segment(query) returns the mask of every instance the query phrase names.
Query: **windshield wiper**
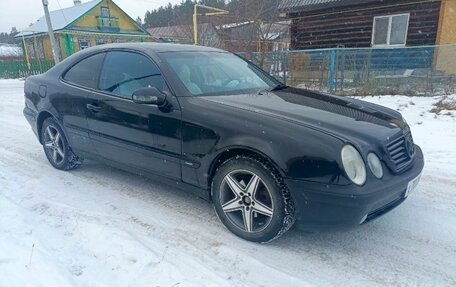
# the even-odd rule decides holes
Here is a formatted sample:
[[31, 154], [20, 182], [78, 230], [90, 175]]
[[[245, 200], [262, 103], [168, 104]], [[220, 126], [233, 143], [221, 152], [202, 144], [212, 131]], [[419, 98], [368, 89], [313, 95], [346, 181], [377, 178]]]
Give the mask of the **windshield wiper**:
[[267, 88], [262, 88], [257, 91], [257, 95], [264, 95], [262, 94], [267, 93], [271, 91], [271, 89]]
[[283, 84], [279, 84], [271, 88], [262, 88], [258, 90], [257, 95], [262, 95], [264, 93], [268, 93], [268, 92], [281, 90], [287, 88], [288, 86]]
[[277, 85], [270, 90], [271, 91], [275, 91], [284, 89], [288, 87], [287, 85], [281, 83]]

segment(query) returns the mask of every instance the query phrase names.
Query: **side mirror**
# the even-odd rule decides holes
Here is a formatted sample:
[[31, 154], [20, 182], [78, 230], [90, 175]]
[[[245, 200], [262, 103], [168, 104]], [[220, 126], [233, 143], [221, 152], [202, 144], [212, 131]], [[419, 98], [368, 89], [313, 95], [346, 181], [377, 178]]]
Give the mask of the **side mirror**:
[[132, 98], [133, 102], [140, 104], [149, 104], [153, 105], [160, 106], [164, 105], [166, 102], [166, 94], [160, 92], [157, 88], [153, 87], [145, 87], [147, 88], [142, 88], [133, 92]]

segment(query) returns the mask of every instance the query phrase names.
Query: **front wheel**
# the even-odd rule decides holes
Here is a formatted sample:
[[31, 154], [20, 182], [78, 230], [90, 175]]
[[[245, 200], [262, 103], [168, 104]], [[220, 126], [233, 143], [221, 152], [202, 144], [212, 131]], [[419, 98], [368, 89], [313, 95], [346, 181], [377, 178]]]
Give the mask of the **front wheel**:
[[61, 170], [70, 170], [78, 167], [81, 163], [81, 159], [74, 154], [68, 144], [68, 142], [60, 126], [55, 119], [51, 118], [47, 118], [43, 123], [41, 131], [41, 137], [45, 153], [48, 160], [51, 164], [54, 167]]
[[230, 159], [221, 165], [218, 169], [212, 183], [212, 193], [214, 206], [217, 214], [221, 221], [231, 232], [244, 239], [256, 242], [269, 242], [279, 237], [287, 231], [294, 223], [294, 203], [287, 188], [282, 179], [275, 169], [266, 162], [254, 157], [244, 156]]

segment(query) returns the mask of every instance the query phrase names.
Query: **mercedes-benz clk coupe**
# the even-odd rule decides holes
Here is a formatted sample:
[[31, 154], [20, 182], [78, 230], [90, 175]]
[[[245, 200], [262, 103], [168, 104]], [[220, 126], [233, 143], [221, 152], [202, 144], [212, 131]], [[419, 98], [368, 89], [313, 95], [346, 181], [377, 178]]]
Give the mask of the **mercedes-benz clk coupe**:
[[296, 222], [299, 228], [310, 231], [333, 230], [361, 225], [389, 211], [403, 202], [418, 183], [424, 163], [421, 148], [414, 144], [409, 126], [398, 111], [352, 98], [334, 96], [286, 86], [250, 62], [236, 55], [219, 49], [188, 45], [156, 43], [105, 44], [84, 50], [67, 58], [44, 74], [28, 77], [25, 82], [25, 115], [40, 143], [50, 164], [61, 171], [77, 168], [86, 159], [99, 160], [121, 169], [167, 181], [212, 202], [219, 219], [231, 232], [247, 240], [258, 242], [268, 242], [282, 235]]

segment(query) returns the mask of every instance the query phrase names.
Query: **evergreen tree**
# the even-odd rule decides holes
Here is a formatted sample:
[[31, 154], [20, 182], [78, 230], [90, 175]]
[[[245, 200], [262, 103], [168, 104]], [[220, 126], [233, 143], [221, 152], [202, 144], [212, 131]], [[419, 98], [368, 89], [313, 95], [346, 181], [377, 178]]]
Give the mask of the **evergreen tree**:
[[142, 25], [142, 21], [140, 17], [138, 16], [136, 20], [136, 23], [140, 25], [141, 27]]
[[[195, 3], [197, 3], [212, 7], [228, 10], [230, 13], [224, 17], [219, 17], [219, 19], [225, 23], [241, 22], [248, 20], [260, 20], [267, 21], [276, 17], [278, 4], [280, 3], [280, 0], [233, 0], [229, 1], [221, 0], [182, 0], [182, 3], [176, 5], [168, 4], [152, 10], [145, 13], [144, 21], [144, 25], [146, 28], [178, 25], [187, 25], [192, 23], [193, 8]], [[214, 21], [214, 17], [207, 17], [205, 21]], [[200, 17], [204, 23], [205, 17]]]
[[19, 43], [19, 41], [13, 37], [15, 36], [19, 33], [16, 28], [17, 27], [12, 27], [10, 33], [2, 32], [0, 34], [0, 43], [7, 44], [15, 44]]

